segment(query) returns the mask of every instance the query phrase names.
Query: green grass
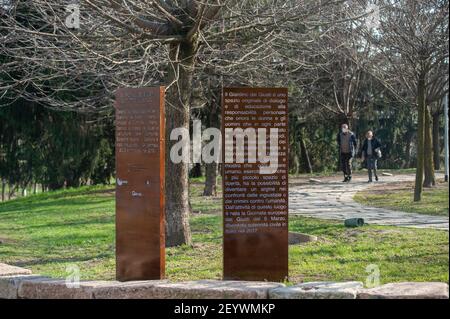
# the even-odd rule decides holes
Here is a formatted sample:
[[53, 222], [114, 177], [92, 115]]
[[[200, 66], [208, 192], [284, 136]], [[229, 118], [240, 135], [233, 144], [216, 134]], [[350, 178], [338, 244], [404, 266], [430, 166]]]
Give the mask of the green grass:
[[[85, 188], [40, 194], [0, 203], [0, 262], [31, 268], [36, 273], [63, 278], [67, 276], [66, 269], [68, 265], [76, 264], [81, 269], [81, 279], [113, 279], [115, 274], [114, 239], [114, 196], [106, 187], [83, 187]], [[371, 226], [348, 230], [340, 223], [307, 218], [295, 217], [290, 220], [290, 230], [317, 235], [320, 241], [302, 245], [289, 246], [290, 282], [321, 280], [366, 280], [366, 266], [374, 264], [380, 268], [382, 283], [404, 281], [448, 281], [449, 261], [449, 234], [443, 231]], [[166, 249], [166, 275], [171, 280], [220, 279], [222, 274], [222, 234], [220, 208], [221, 198], [205, 199], [200, 197], [202, 185], [194, 182], [192, 189], [193, 210], [202, 213], [194, 213], [191, 219], [194, 245]]]
[[190, 196], [193, 200], [191, 202], [192, 211], [195, 213], [221, 213], [222, 209], [222, 205], [220, 179], [218, 183], [218, 193], [216, 197], [202, 196], [204, 185], [204, 181], [202, 182], [197, 179], [193, 180], [191, 178]]
[[419, 202], [413, 202], [414, 191], [414, 187], [412, 183], [400, 183], [387, 186], [386, 185], [371, 187], [373, 188], [359, 192], [354, 196], [354, 200], [362, 204], [375, 207], [379, 207], [408, 212], [439, 216], [449, 216], [449, 191], [448, 184], [441, 181], [440, 180], [435, 188], [425, 188], [423, 192], [423, 199]]

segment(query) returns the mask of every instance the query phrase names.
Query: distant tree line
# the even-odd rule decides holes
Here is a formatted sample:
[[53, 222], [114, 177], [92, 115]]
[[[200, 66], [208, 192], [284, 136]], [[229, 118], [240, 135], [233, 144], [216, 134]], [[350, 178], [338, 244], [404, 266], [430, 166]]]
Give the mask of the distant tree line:
[[58, 112], [19, 98], [13, 105], [0, 107], [0, 164], [1, 200], [10, 198], [20, 192], [25, 193], [28, 188], [33, 192], [60, 189], [66, 187], [77, 187], [90, 184], [109, 184], [114, 174], [114, 135], [113, 124], [110, 118], [98, 119], [91, 115], [72, 112]]

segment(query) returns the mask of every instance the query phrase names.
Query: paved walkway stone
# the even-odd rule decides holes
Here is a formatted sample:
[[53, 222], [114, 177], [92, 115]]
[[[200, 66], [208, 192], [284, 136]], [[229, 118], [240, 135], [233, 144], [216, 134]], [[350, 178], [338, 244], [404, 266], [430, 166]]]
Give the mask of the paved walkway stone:
[[19, 267], [6, 264], [2, 263], [0, 263], [0, 276], [19, 275], [28, 275], [32, 273], [31, 270]]
[[18, 290], [20, 285], [23, 281], [30, 280], [45, 280], [46, 278], [39, 275], [9, 275], [5, 276], [0, 276], [0, 299], [18, 299]]
[[404, 282], [402, 283], [394, 283], [386, 284], [382, 286], [374, 288], [361, 290], [358, 294], [359, 299], [449, 299], [448, 284], [439, 282]]
[[363, 284], [360, 282], [311, 282], [296, 285], [291, 287], [281, 287], [270, 290], [269, 295], [270, 299], [356, 299], [359, 290], [363, 288]]
[[210, 280], [199, 280], [197, 281], [190, 281], [174, 283], [159, 284], [155, 286], [152, 292], [152, 298], [165, 299], [249, 299], [268, 299], [270, 290], [276, 288], [284, 287], [284, 284], [271, 282], [245, 281], [232, 281]]
[[[403, 212], [380, 208], [367, 207], [355, 202], [352, 197], [358, 192], [365, 189], [374, 184], [367, 183], [367, 177], [355, 176], [351, 183], [344, 183], [340, 182], [340, 177], [336, 177], [335, 182], [328, 179], [323, 179], [321, 183], [315, 184], [309, 183], [307, 180], [303, 183], [293, 183], [289, 188], [289, 213], [292, 215], [297, 215], [322, 219], [343, 220], [356, 217], [363, 218], [367, 224], [371, 224], [395, 226], [422, 228], [430, 228], [444, 230], [449, 230], [449, 218], [444, 216], [435, 216], [413, 213]], [[411, 174], [401, 174], [403, 175], [382, 176], [377, 184], [384, 184], [396, 182], [414, 181], [415, 176]], [[441, 174], [437, 174], [436, 178], [442, 178]]]

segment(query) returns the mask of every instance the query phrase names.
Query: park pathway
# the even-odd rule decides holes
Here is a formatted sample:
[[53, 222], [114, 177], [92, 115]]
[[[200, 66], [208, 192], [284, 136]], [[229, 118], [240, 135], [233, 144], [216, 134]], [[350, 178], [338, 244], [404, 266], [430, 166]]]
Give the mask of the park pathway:
[[[341, 176], [332, 178], [318, 178], [318, 181], [312, 183], [304, 180], [298, 183], [294, 179], [289, 188], [289, 214], [325, 219], [343, 220], [349, 218], [357, 217], [364, 218], [365, 222], [371, 224], [423, 228], [431, 228], [445, 230], [449, 231], [449, 217], [426, 215], [396, 211], [380, 208], [366, 207], [354, 201], [353, 197], [357, 192], [365, 189], [374, 184], [368, 184], [366, 176], [355, 176], [352, 182], [348, 184], [341, 183]], [[414, 181], [414, 175], [406, 174], [391, 176], [380, 176], [380, 181], [375, 184], [384, 184], [403, 181]], [[443, 178], [442, 174], [437, 174], [436, 178]]]

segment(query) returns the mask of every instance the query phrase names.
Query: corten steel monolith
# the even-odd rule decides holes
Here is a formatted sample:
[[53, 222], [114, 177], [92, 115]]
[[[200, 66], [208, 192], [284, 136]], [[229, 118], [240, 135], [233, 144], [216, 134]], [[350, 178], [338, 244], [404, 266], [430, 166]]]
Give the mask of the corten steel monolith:
[[[223, 219], [223, 252], [224, 280], [257, 280], [284, 281], [288, 275], [288, 108], [288, 90], [283, 88], [224, 88], [222, 98], [222, 119]], [[266, 132], [266, 149], [259, 149], [261, 145], [255, 144], [261, 154], [269, 155], [273, 146], [278, 145], [278, 152], [272, 157], [277, 159], [277, 169], [262, 174], [259, 168], [268, 166], [269, 162], [261, 163], [262, 157], [256, 152], [256, 163], [249, 163], [249, 141], [252, 137], [251, 128], [255, 133], [256, 143], [260, 134], [264, 142], [262, 131]], [[271, 147], [270, 139], [271, 129], [277, 129], [278, 139]], [[244, 162], [238, 162], [237, 154], [244, 154]], [[227, 149], [226, 139], [233, 141]], [[245, 133], [233, 135], [238, 129]]]
[[115, 103], [116, 119], [116, 265], [116, 278], [120, 281], [160, 279], [164, 277], [165, 271], [165, 237], [164, 212], [165, 206], [164, 195], [165, 156], [164, 86], [154, 88], [121, 88], [117, 90]]

